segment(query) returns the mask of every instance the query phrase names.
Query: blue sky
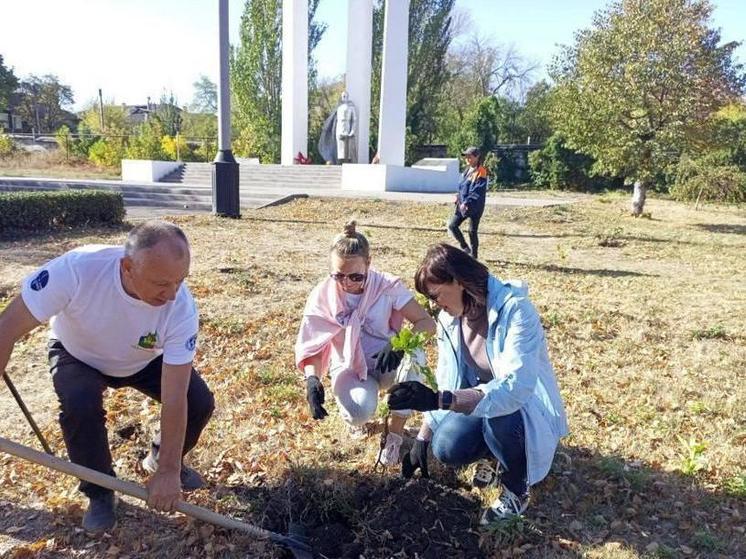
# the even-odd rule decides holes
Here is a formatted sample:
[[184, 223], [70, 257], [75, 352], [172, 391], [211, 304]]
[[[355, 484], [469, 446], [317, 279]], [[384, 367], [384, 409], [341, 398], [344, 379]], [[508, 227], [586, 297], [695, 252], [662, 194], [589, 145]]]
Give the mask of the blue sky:
[[[73, 88], [77, 109], [94, 98], [101, 86], [105, 98], [128, 103], [144, 103], [147, 96], [156, 99], [165, 91], [173, 91], [182, 105], [192, 98], [192, 84], [201, 73], [217, 79], [217, 0], [49, 0], [3, 0], [2, 5], [2, 26], [0, 30], [0, 53], [18, 75], [54, 73]], [[557, 44], [571, 43], [574, 30], [589, 26], [593, 12], [607, 4], [602, 0], [513, 0], [457, 0], [457, 8], [469, 13], [474, 31], [498, 43], [514, 45], [520, 53], [543, 65], [550, 61]], [[346, 0], [321, 0], [318, 17], [330, 26], [317, 52], [320, 75], [332, 77], [343, 73], [346, 29]], [[715, 0], [714, 24], [722, 29], [723, 40], [746, 40], [746, 0]], [[232, 39], [237, 40], [239, 22], [244, 0], [230, 0]], [[738, 49], [738, 58], [746, 63], [746, 45]]]

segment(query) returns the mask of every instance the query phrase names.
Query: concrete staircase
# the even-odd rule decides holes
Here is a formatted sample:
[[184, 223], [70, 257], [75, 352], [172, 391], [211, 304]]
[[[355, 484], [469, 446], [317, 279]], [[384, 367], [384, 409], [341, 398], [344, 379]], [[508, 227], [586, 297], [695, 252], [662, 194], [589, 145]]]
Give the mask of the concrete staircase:
[[[99, 181], [9, 178], [0, 178], [0, 192], [27, 191], [48, 191], [72, 189], [84, 189], [107, 190], [121, 193], [126, 207], [159, 208], [193, 212], [212, 211], [211, 186], [181, 186], [158, 183], [150, 184], [125, 184], [112, 181]], [[272, 191], [257, 192], [240, 190], [240, 204], [242, 209], [252, 209], [274, 205], [288, 201], [293, 198], [306, 197], [308, 194], [282, 193], [276, 189]]]
[[[293, 166], [240, 164], [239, 178], [241, 191], [255, 189], [274, 189], [286, 192], [292, 192], [296, 189], [302, 190], [319, 188], [328, 189], [341, 189], [341, 166]], [[185, 163], [178, 169], [161, 179], [162, 183], [176, 183], [186, 185], [196, 185], [211, 186], [212, 163]]]
[[[187, 163], [157, 183], [124, 183], [120, 181], [108, 181], [77, 179], [43, 179], [0, 177], [0, 192], [15, 191], [38, 191], [66, 189], [90, 189], [109, 190], [122, 193], [126, 207], [144, 207], [207, 212], [212, 211], [212, 190], [211, 181], [212, 165], [208, 163]], [[310, 190], [341, 190], [341, 167], [325, 166], [300, 166], [284, 167], [277, 165], [247, 165], [240, 167], [240, 208], [252, 209], [279, 204], [300, 197], [307, 197]]]

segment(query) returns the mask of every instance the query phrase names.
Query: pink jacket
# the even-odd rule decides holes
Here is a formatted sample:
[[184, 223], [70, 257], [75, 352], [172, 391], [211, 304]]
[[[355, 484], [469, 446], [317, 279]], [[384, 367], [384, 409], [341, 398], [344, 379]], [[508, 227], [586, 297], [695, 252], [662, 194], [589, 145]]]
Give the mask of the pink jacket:
[[[367, 377], [367, 365], [360, 341], [361, 325], [367, 312], [380, 297], [392, 289], [406, 289], [399, 278], [370, 268], [359, 307], [347, 316], [342, 288], [330, 277], [324, 280], [313, 289], [306, 303], [300, 328], [295, 346], [295, 364], [302, 372], [306, 359], [321, 354], [322, 370], [328, 370], [332, 338], [344, 330], [343, 368], [355, 370], [362, 381]], [[403, 317], [400, 312], [393, 310], [389, 322], [392, 329], [397, 331], [401, 328]]]

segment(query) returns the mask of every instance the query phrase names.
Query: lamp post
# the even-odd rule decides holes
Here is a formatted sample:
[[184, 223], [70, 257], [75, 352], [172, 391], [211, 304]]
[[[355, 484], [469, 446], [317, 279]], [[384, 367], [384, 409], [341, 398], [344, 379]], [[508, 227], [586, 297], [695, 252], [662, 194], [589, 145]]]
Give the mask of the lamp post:
[[236, 218], [240, 217], [239, 178], [239, 166], [234, 157], [231, 150], [231, 128], [230, 105], [229, 72], [229, 61], [228, 0], [219, 0], [219, 76], [218, 99], [218, 127], [219, 131], [218, 150], [213, 164], [212, 175], [212, 205], [213, 213], [220, 216]]

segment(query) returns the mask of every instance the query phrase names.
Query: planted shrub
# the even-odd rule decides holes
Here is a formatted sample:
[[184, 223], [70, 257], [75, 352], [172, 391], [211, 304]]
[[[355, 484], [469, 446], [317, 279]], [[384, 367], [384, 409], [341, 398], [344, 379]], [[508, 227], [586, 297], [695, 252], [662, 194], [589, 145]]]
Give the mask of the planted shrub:
[[613, 179], [597, 176], [593, 176], [591, 170], [594, 162], [593, 158], [576, 152], [566, 146], [563, 136], [557, 134], [553, 134], [542, 149], [531, 153], [528, 156], [531, 178], [537, 186], [558, 190], [589, 191], [595, 191], [618, 186]]
[[0, 158], [8, 156], [12, 154], [16, 149], [15, 143], [13, 141], [6, 133], [0, 132]]
[[116, 139], [108, 139], [100, 138], [91, 145], [88, 151], [88, 159], [98, 167], [119, 167], [125, 151], [124, 147], [120, 141]]
[[670, 192], [672, 197], [681, 201], [712, 201], [732, 203], [741, 203], [746, 202], [746, 174], [736, 165], [722, 163], [715, 155], [696, 159], [684, 158], [678, 163], [675, 179]]
[[18, 232], [35, 232], [82, 226], [117, 225], [122, 223], [125, 213], [123, 199], [120, 193], [101, 191], [76, 190], [49, 192], [24, 192], [0, 193], [0, 234], [10, 234]]

